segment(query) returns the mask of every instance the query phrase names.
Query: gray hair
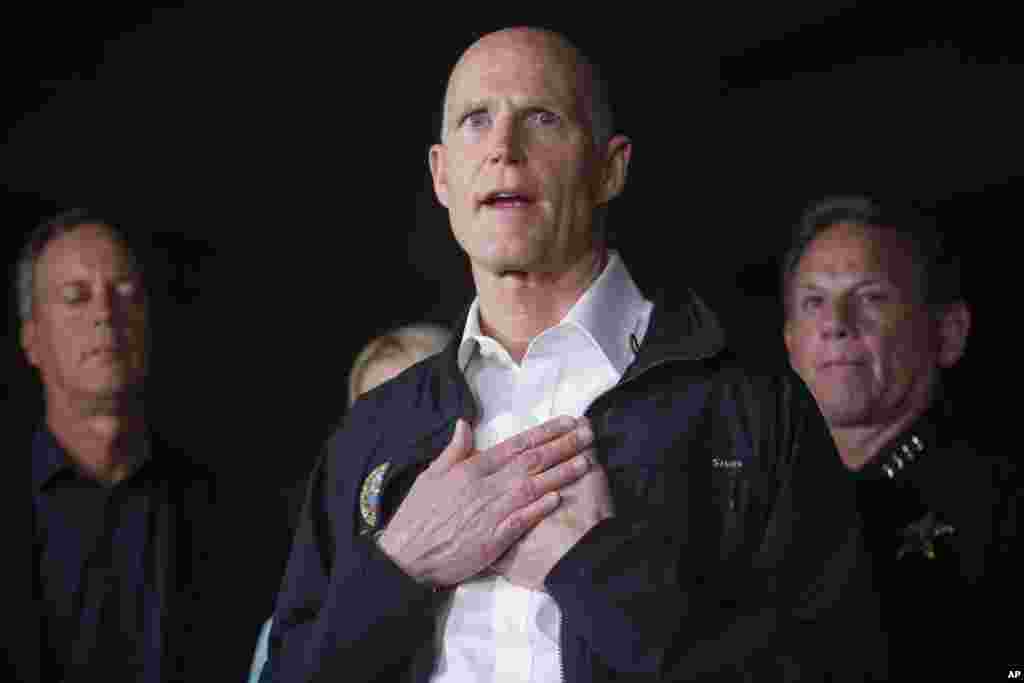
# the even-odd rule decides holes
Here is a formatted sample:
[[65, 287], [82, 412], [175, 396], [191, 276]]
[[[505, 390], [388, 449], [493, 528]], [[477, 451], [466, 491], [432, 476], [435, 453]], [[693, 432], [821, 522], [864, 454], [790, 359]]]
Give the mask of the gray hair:
[[853, 195], [828, 197], [809, 205], [793, 229], [788, 250], [783, 254], [780, 269], [781, 294], [785, 312], [788, 317], [788, 292], [790, 283], [804, 253], [812, 242], [823, 232], [833, 225], [845, 223], [882, 228], [901, 235], [914, 250], [917, 285], [922, 302], [935, 309], [940, 309], [964, 298], [960, 259], [947, 243], [934, 218], [912, 203], [904, 200], [881, 200], [866, 196]]
[[51, 242], [83, 225], [96, 224], [105, 226], [117, 241], [127, 245], [124, 235], [110, 222], [97, 216], [86, 209], [76, 208], [59, 214], [46, 220], [37, 226], [29, 235], [20, 252], [15, 268], [15, 290], [17, 299], [19, 318], [22, 323], [32, 319], [35, 279], [35, 270], [39, 259], [46, 248]]

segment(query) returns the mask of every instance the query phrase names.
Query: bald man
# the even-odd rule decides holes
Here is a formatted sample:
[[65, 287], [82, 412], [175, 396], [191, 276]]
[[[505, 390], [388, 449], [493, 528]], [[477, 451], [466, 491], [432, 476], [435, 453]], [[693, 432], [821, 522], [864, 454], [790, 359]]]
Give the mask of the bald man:
[[[372, 391], [357, 403], [316, 467], [277, 607], [267, 676], [280, 681], [338, 680], [431, 682], [655, 681], [761, 671], [770, 677], [778, 665], [769, 650], [784, 591], [812, 584], [826, 557], [849, 539], [841, 520], [851, 513], [841, 482], [820, 502], [840, 521], [828, 530], [784, 516], [819, 490], [795, 476], [798, 450], [833, 453], [830, 439], [808, 395], [772, 378], [750, 378], [731, 368], [723, 351], [723, 336], [712, 313], [689, 291], [678, 301], [651, 301], [640, 292], [620, 255], [606, 245], [605, 208], [624, 188], [632, 150], [630, 138], [614, 133], [606, 91], [591, 64], [560, 35], [520, 27], [486, 35], [464, 52], [448, 80], [440, 142], [429, 150], [429, 164], [438, 201], [448, 210], [454, 237], [469, 259], [477, 294], [448, 349]], [[794, 534], [810, 548], [809, 570], [786, 572]], [[804, 605], [803, 623], [815, 624], [820, 605]], [[791, 499], [772, 511], [783, 477]], [[815, 482], [835, 475], [825, 458], [825, 471]]]

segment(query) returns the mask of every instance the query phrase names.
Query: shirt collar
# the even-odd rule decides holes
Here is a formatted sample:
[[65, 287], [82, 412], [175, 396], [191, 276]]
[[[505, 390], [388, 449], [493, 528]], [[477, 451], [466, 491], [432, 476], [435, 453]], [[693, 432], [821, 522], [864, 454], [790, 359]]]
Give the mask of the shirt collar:
[[33, 439], [32, 450], [32, 479], [33, 491], [39, 491], [52, 479], [59, 473], [72, 467], [70, 460], [48, 427], [43, 426], [36, 433]]
[[[639, 344], [646, 330], [653, 304], [644, 298], [617, 251], [609, 251], [608, 261], [601, 273], [566, 314], [559, 325], [572, 325], [583, 331], [597, 346], [621, 376], [635, 357], [632, 338]], [[459, 367], [464, 371], [480, 343], [497, 344], [481, 332], [479, 320], [479, 296], [471, 304], [458, 352]]]
[[[32, 445], [32, 484], [34, 492], [41, 492], [44, 487], [62, 473], [67, 472], [74, 474], [78, 472], [66, 451], [60, 444], [48, 426], [43, 425], [35, 434]], [[143, 442], [141, 455], [132, 473], [122, 481], [128, 481], [138, 473], [152, 458], [152, 448], [148, 436]]]

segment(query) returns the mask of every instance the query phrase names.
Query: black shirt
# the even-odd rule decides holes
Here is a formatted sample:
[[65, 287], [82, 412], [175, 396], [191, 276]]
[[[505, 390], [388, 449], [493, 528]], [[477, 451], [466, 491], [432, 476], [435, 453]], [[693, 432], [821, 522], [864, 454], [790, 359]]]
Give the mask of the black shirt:
[[142, 463], [129, 477], [113, 486], [106, 486], [81, 474], [49, 429], [43, 428], [34, 437], [32, 451], [32, 477], [39, 590], [43, 603], [43, 681], [92, 680], [158, 683], [163, 680], [165, 583], [163, 565], [158, 559], [170, 541], [171, 526], [160, 522], [167, 517], [161, 510], [169, 505], [161, 462], [142, 453]]

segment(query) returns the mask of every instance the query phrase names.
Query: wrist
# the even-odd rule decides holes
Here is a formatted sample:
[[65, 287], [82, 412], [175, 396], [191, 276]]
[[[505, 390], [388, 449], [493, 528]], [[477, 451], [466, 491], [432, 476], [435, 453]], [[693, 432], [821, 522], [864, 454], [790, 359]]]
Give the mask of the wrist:
[[438, 590], [442, 588], [429, 578], [425, 572], [417, 571], [411, 566], [399, 560], [399, 554], [398, 549], [394, 547], [394, 534], [390, 535], [387, 534], [388, 529], [385, 527], [372, 533], [370, 537], [371, 541], [388, 559], [411, 579], [422, 586]]

